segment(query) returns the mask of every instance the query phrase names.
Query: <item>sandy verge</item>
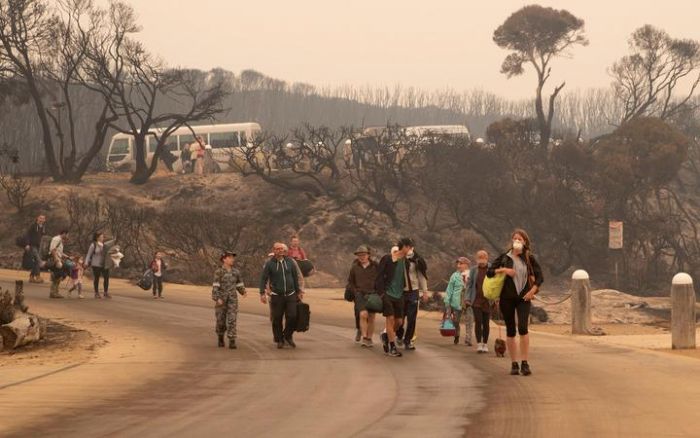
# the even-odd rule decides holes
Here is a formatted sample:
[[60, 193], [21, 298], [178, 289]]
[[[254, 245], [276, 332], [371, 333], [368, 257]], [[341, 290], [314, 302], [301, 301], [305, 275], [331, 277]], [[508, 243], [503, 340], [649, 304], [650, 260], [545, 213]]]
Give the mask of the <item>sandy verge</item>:
[[[141, 386], [154, 382], [164, 369], [184, 357], [184, 352], [176, 345], [164, 345], [161, 339], [136, 327], [120, 325], [118, 321], [101, 319], [92, 315], [88, 307], [57, 305], [56, 301], [32, 299], [29, 295], [27, 301], [31, 312], [51, 321], [49, 335], [44, 343], [22, 348], [12, 353], [0, 353], [0, 436], [23, 425], [43, 420], [50, 416], [65, 413], [58, 410], [58, 406], [85, 409], [107, 399], [119, 397]], [[7, 289], [18, 275], [16, 271], [0, 270], [0, 284]]]

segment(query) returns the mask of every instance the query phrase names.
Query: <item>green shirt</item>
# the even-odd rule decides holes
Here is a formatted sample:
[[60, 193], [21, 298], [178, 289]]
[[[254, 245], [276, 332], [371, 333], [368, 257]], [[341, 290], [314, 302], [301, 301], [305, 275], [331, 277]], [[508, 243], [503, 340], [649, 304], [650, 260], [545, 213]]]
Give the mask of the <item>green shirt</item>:
[[405, 280], [405, 260], [402, 258], [397, 261], [392, 282], [387, 290], [387, 294], [391, 297], [395, 299], [399, 299], [403, 297], [404, 284]]

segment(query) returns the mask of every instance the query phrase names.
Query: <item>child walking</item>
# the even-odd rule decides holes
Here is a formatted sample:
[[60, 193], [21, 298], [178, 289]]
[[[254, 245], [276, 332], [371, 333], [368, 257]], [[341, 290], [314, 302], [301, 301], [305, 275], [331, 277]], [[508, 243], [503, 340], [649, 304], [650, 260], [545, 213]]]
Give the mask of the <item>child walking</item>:
[[466, 290], [466, 283], [468, 279], [468, 271], [470, 263], [466, 257], [459, 257], [456, 262], [457, 270], [451, 276], [446, 290], [444, 299], [446, 316], [451, 316], [456, 329], [456, 334], [454, 338], [454, 344], [458, 344], [460, 336], [460, 322], [462, 314], [462, 306], [463, 300]]
[[157, 252], [154, 254], [154, 258], [151, 262], [150, 267], [153, 273], [153, 298], [155, 299], [162, 298], [163, 286], [163, 272], [167, 269], [167, 265], [163, 259], [163, 255], [161, 252]]
[[84, 261], [81, 256], [77, 256], [73, 258], [74, 264], [71, 269], [70, 274], [70, 278], [71, 286], [68, 292], [68, 297], [71, 297], [72, 292], [77, 289], [78, 293], [78, 298], [83, 299], [84, 297], [82, 293], [82, 285], [84, 273]]

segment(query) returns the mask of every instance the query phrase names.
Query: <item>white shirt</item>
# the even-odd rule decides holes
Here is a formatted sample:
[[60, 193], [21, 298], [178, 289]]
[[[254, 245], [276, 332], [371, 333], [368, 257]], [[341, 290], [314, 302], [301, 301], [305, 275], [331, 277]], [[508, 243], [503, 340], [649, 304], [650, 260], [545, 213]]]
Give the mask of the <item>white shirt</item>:
[[63, 249], [64, 249], [62, 240], [61, 235], [58, 235], [53, 237], [50, 243], [49, 251], [50, 253], [54, 252], [55, 249], [56, 253], [56, 256], [62, 258], [64, 257], [64, 254]]

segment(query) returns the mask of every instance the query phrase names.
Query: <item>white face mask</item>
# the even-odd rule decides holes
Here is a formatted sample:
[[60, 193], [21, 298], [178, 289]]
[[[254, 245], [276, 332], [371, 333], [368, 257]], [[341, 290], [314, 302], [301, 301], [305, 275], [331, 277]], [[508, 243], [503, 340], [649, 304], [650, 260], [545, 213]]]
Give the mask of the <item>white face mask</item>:
[[514, 240], [513, 243], [513, 249], [521, 251], [524, 247], [524, 243], [518, 240]]

